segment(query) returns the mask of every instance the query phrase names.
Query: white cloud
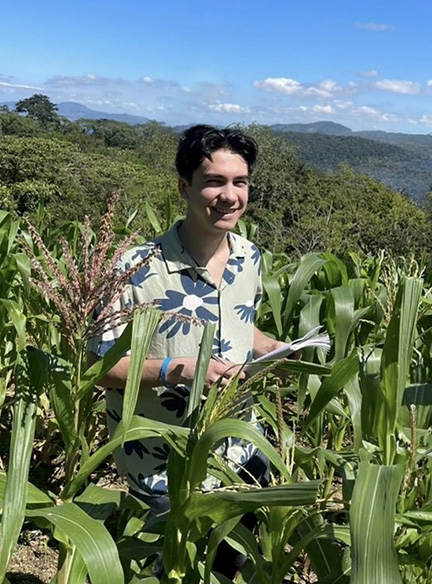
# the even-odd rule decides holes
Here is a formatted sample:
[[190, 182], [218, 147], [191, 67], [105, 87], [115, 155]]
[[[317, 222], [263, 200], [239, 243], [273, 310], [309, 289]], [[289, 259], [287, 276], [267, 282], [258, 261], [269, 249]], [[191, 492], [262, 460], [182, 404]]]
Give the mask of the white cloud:
[[337, 82], [331, 79], [325, 79], [315, 86], [309, 85], [302, 85], [299, 81], [289, 78], [282, 77], [278, 78], [269, 78], [252, 82], [254, 87], [268, 92], [277, 92], [285, 95], [324, 98], [330, 97], [336, 93], [342, 91], [343, 89]]
[[150, 87], [159, 89], [174, 88], [180, 88], [179, 84], [175, 81], [162, 79], [153, 78], [148, 76], [145, 76], [138, 81]]
[[357, 108], [357, 110], [359, 113], [363, 113], [367, 115], [376, 116], [378, 116], [382, 114], [377, 110], [376, 109], [369, 106], [361, 106]]
[[323, 115], [321, 114], [329, 115], [335, 113], [335, 109], [329, 104], [328, 105], [324, 105], [306, 106], [302, 105], [295, 108], [289, 108], [289, 111], [294, 112], [300, 112], [303, 114], [316, 114]]
[[0, 82], [0, 87], [6, 89], [4, 90], [27, 89], [42, 91], [43, 90], [41, 87], [29, 85], [21, 84], [14, 84], [6, 82]]
[[432, 87], [432, 78], [430, 81], [429, 79], [426, 83], [426, 84], [428, 87]]
[[399, 80], [383, 79], [384, 80], [377, 81], [373, 83], [373, 86], [379, 89], [396, 93], [407, 95], [415, 95], [420, 93], [420, 84], [410, 81], [403, 80]]
[[314, 113], [318, 113], [327, 114], [327, 115], [332, 114], [335, 112], [334, 108], [330, 105], [326, 105], [322, 106], [320, 105], [316, 105], [311, 108], [311, 109]]
[[384, 32], [392, 30], [395, 28], [391, 25], [382, 23], [370, 22], [363, 23], [357, 22], [355, 25], [356, 28], [362, 30], [366, 30], [374, 32]]
[[432, 126], [432, 116], [428, 115], [424, 115], [420, 118], [419, 122], [427, 126]]
[[332, 80], [324, 80], [317, 85], [319, 86], [312, 86], [304, 90], [304, 94], [319, 97], [327, 98], [338, 92], [342, 91], [342, 87]]
[[334, 93], [341, 90], [342, 89], [340, 85], [338, 85], [336, 81], [329, 79], [325, 79], [327, 80], [323, 80], [319, 85], [319, 88], [326, 91], [330, 93]]
[[261, 81], [254, 81], [253, 86], [259, 89], [266, 91], [275, 91], [284, 94], [289, 95], [293, 95], [302, 92], [303, 88], [299, 82], [290, 78], [286, 78], [282, 77], [278, 78], [271, 78], [271, 77]]
[[370, 78], [379, 76], [379, 72], [375, 69], [371, 69], [371, 70], [360, 71], [356, 74], [360, 77]]
[[237, 114], [244, 113], [250, 113], [250, 108], [248, 107], [241, 106], [237, 104], [227, 103], [214, 103], [208, 105], [208, 110], [219, 113], [233, 113]]
[[335, 100], [334, 104], [337, 109], [343, 111], [349, 111], [353, 109], [354, 105], [352, 101], [345, 101]]
[[108, 87], [114, 85], [119, 86], [125, 86], [130, 84], [130, 82], [121, 78], [111, 78], [99, 76], [91, 74], [80, 76], [63, 76], [59, 75], [49, 78], [45, 83], [45, 87], [51, 87], [55, 89], [69, 88], [72, 87], [76, 88], [85, 87]]
[[114, 105], [112, 101], [104, 99], [92, 99], [88, 98], [90, 99], [82, 99], [83, 103], [88, 105], [102, 107], [106, 106], [110, 107]]

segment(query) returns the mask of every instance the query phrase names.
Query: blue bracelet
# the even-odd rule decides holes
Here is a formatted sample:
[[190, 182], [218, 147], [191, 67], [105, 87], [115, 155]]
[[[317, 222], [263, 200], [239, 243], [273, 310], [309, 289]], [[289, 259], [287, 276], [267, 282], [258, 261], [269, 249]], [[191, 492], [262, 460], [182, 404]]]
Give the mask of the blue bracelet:
[[160, 371], [160, 377], [161, 383], [164, 387], [169, 389], [170, 388], [175, 387], [173, 386], [168, 384], [166, 379], [167, 371], [169, 365], [172, 360], [172, 358], [170, 357], [166, 357], [163, 361]]

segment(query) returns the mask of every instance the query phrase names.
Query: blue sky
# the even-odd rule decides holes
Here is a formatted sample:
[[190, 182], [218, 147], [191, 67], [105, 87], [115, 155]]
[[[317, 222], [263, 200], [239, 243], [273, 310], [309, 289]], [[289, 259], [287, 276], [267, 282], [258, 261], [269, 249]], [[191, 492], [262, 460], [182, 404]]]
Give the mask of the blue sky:
[[47, 94], [54, 102], [77, 101], [92, 108], [110, 112], [126, 112], [143, 116], [172, 125], [202, 122], [221, 124], [258, 122], [264, 124], [309, 122], [327, 120], [342, 123], [355, 130], [376, 129], [414, 133], [432, 133], [432, 1], [428, 0], [221, 0], [214, 2], [191, 0], [94, 0], [69, 3], [49, 0], [2, 0], [0, 31], [0, 102], [14, 101], [38, 93]]

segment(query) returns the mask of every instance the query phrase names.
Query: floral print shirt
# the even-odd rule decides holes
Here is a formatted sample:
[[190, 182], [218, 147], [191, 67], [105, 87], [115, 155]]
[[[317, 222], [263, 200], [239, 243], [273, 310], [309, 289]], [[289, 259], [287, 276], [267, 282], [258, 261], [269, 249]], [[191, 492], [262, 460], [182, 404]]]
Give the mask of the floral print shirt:
[[[229, 232], [230, 254], [219, 288], [214, 282], [206, 268], [198, 266], [184, 248], [178, 234], [178, 223], [163, 235], [142, 246], [131, 249], [121, 259], [119, 268], [126, 271], [158, 245], [160, 252], [151, 261], [150, 265], [134, 274], [122, 298], [114, 309], [132, 305], [153, 302], [162, 310], [217, 324], [212, 352], [239, 365], [252, 358], [254, 335], [254, 314], [261, 297], [260, 256], [257, 247], [241, 236]], [[139, 492], [156, 495], [167, 493], [166, 462], [170, 447], [161, 439], [148, 439], [144, 441], [134, 441], [126, 443], [124, 449], [116, 452], [115, 457], [119, 472], [126, 475], [132, 489]], [[174, 317], [163, 320], [152, 341], [149, 358], [162, 359], [166, 357], [188, 357], [197, 356], [204, 327]], [[186, 411], [189, 389], [181, 384], [171, 388], [158, 387], [141, 392], [136, 409], [136, 414], [180, 426]], [[234, 468], [244, 464], [254, 454], [254, 446], [230, 438], [221, 449]], [[122, 405], [122, 391], [108, 388], [106, 396], [109, 431], [113, 432], [121, 417]], [[121, 334], [123, 325], [92, 340], [89, 349], [102, 357]], [[216, 483], [210, 477], [203, 488], [212, 488]]]

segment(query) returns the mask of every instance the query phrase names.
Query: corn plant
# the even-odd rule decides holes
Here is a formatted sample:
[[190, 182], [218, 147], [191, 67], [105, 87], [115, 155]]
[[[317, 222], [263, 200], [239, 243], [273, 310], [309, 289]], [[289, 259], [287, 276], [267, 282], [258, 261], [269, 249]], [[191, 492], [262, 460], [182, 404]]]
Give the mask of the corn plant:
[[[81, 509], [74, 504], [67, 492], [79, 469], [83, 468], [93, 446], [91, 428], [93, 416], [92, 391], [94, 384], [122, 355], [134, 338], [140, 338], [139, 348], [133, 361], [135, 367], [141, 367], [152, 335], [161, 317], [161, 312], [143, 311], [127, 328], [123, 339], [97, 367], [85, 374], [86, 342], [94, 331], [128, 315], [109, 313], [109, 306], [95, 319], [93, 315], [96, 307], [110, 294], [120, 295], [130, 273], [119, 277], [113, 269], [119, 256], [134, 239], [134, 233], [110, 256], [114, 236], [110, 228], [113, 211], [112, 204], [103, 221], [98, 243], [93, 246], [90, 225], [85, 223], [82, 232], [82, 246], [81, 265], [75, 258], [74, 250], [64, 240], [60, 244], [62, 255], [54, 258], [33, 226], [28, 223], [28, 234], [23, 231], [21, 241], [34, 269], [33, 284], [42, 295], [53, 315], [58, 334], [53, 345], [55, 354], [26, 344], [32, 340], [19, 326], [21, 322], [12, 311], [9, 302], [6, 307], [18, 336], [15, 376], [14, 414], [7, 476], [4, 477], [4, 510], [2, 520], [2, 543], [0, 555], [0, 582], [4, 578], [9, 558], [16, 541], [26, 513], [26, 494], [36, 417], [36, 410], [42, 391], [48, 392], [65, 449], [65, 475], [63, 491], [59, 495], [64, 504], [58, 507], [48, 496], [39, 495], [47, 507], [41, 510], [28, 509], [28, 516], [42, 518], [55, 526], [55, 533], [60, 542], [60, 552], [58, 582], [77, 582], [78, 575], [83, 580], [87, 569], [94, 581], [124, 581], [117, 549], [105, 528], [91, 517], [85, 518]], [[100, 553], [90, 542], [100, 537], [105, 541], [104, 551]], [[127, 400], [128, 408], [133, 411], [134, 403]], [[126, 414], [126, 424], [131, 419]]]

